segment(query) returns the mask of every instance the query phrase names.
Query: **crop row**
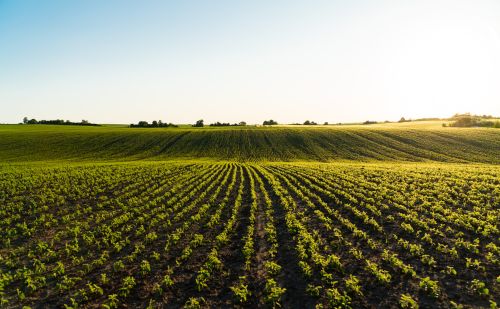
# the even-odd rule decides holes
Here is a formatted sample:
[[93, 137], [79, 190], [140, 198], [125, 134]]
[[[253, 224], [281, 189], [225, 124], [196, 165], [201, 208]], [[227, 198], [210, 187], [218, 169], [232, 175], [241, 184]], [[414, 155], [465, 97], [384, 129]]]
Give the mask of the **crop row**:
[[162, 306], [195, 308], [200, 306], [339, 307], [350, 308], [399, 305], [405, 308], [426, 307], [495, 306], [498, 300], [500, 282], [500, 179], [497, 167], [446, 165], [379, 165], [299, 163], [291, 164], [249, 164], [222, 162], [218, 163], [140, 163], [91, 165], [2, 167], [0, 174], [0, 304], [8, 309], [21, 306], [118, 308], [123, 304], [152, 308]]

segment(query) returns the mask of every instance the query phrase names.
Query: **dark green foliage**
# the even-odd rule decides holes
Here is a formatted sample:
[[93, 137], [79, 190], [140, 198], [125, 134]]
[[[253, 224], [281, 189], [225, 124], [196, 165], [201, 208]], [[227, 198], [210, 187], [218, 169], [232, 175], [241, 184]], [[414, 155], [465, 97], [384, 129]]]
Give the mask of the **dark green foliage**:
[[35, 124], [56, 125], [62, 125], [83, 126], [99, 126], [99, 124], [90, 123], [88, 120], [83, 120], [80, 122], [72, 122], [68, 120], [57, 119], [55, 120], [39, 120], [39, 121], [35, 119], [28, 120], [28, 119], [29, 118], [25, 117], [23, 119], [23, 123], [26, 124]]
[[263, 125], [278, 125], [278, 122], [271, 119], [272, 120], [265, 120], [263, 123]]
[[234, 123], [233, 124], [229, 123], [223, 123], [216, 121], [218, 122], [212, 123], [208, 126], [215, 127], [221, 127], [238, 126], [246, 126], [246, 122]]
[[156, 121], [155, 119], [150, 125], [147, 121], [139, 121], [138, 124], [130, 124], [130, 127], [133, 128], [157, 128], [174, 127], [178, 127], [178, 126], [172, 123], [164, 123], [160, 120]]
[[204, 122], [202, 119], [197, 121], [196, 122], [193, 126], [194, 127], [202, 127], [204, 126]]

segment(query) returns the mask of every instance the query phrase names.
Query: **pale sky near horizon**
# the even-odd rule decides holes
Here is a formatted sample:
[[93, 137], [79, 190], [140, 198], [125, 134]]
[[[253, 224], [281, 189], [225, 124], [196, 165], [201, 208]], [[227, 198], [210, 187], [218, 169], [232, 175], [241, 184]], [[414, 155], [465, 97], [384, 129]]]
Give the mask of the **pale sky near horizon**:
[[319, 122], [352, 122], [368, 120], [397, 120], [401, 118], [446, 117], [458, 112], [500, 115], [500, 1], [470, 0], [358, 1], [262, 1], [72, 1], [0, 0], [0, 123], [18, 123], [24, 118], [87, 120], [99, 123], [128, 123], [156, 119], [178, 123], [192, 123], [197, 120], [258, 123], [271, 118], [283, 123], [302, 122], [307, 119]]

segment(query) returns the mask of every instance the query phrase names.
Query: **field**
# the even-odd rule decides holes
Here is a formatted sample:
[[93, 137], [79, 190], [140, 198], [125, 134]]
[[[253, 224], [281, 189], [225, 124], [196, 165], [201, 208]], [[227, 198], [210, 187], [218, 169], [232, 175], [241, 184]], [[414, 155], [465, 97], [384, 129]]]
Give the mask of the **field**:
[[492, 307], [500, 303], [500, 130], [443, 128], [437, 122], [421, 125], [338, 126], [311, 128], [292, 127], [231, 129], [131, 129], [119, 127], [80, 128], [47, 126], [0, 126], [0, 303], [5, 308], [32, 307], [111, 308], [128, 307], [211, 308], [232, 307], [334, 308], [395, 307], [409, 308]]
[[241, 162], [284, 161], [418, 161], [467, 163], [465, 162], [500, 164], [500, 130], [494, 129], [462, 128], [441, 128], [441, 122], [408, 123], [361, 126], [323, 126], [299, 127], [295, 126], [232, 128], [196, 128], [148, 129], [113, 126], [95, 127], [67, 127], [44, 125], [0, 125], [0, 160], [7, 162], [32, 161], [82, 161], [93, 162], [97, 161], [166, 160], [179, 159], [236, 160]]

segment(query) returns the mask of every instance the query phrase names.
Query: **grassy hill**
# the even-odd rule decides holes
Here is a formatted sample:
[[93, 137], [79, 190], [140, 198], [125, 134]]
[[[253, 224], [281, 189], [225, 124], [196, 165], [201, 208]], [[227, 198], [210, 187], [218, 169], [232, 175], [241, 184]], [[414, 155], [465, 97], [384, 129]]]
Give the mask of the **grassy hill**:
[[249, 161], [348, 161], [352, 160], [373, 161], [430, 161], [449, 162], [500, 163], [500, 130], [485, 128], [442, 128], [440, 122], [417, 122], [413, 123], [339, 126], [291, 126], [263, 127], [138, 129], [117, 126], [85, 127], [38, 125], [0, 125], [0, 161], [7, 162], [60, 160], [90, 160], [109, 161], [191, 159], [205, 159]]
[[223, 307], [308, 307], [389, 308], [411, 304], [424, 308], [475, 307], [494, 307], [498, 290], [498, 261], [500, 208], [500, 129], [442, 127], [440, 122], [416, 122], [399, 124], [206, 128], [192, 127], [144, 129], [113, 125], [94, 127], [35, 125], [0, 125], [0, 271], [0, 301], [6, 308], [115, 307]]

